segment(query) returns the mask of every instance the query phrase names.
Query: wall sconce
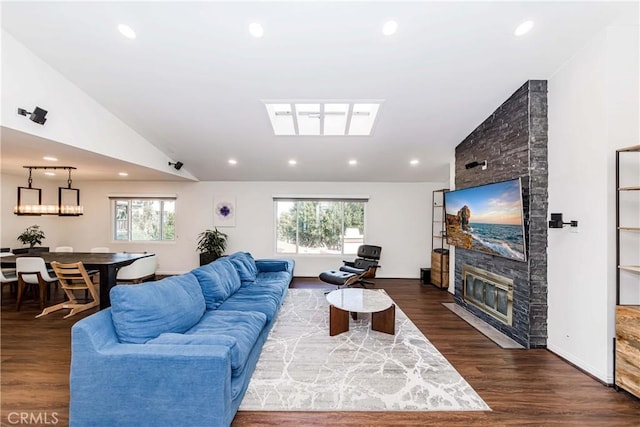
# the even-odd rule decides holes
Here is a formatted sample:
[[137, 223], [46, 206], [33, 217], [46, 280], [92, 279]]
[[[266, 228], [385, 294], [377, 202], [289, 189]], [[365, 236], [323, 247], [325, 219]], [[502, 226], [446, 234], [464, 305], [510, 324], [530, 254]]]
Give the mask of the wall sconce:
[[485, 160], [481, 162], [476, 161], [465, 164], [465, 168], [467, 169], [471, 169], [476, 167], [478, 166], [482, 166], [482, 170], [486, 170], [488, 165], [488, 164], [487, 160]]
[[180, 170], [183, 166], [184, 165], [183, 162], [177, 161], [179, 162], [168, 162], [168, 165], [171, 166], [173, 165], [176, 170]]
[[566, 225], [570, 225], [572, 227], [578, 227], [578, 221], [574, 220], [569, 221], [571, 222], [563, 222], [563, 214], [561, 213], [552, 213], [551, 216], [551, 220], [547, 223], [549, 224], [549, 228], [563, 228], [565, 224]]
[[[17, 204], [14, 208], [15, 215], [30, 215], [34, 216], [45, 215], [72, 216], [78, 216], [83, 215], [83, 206], [80, 205], [80, 190], [72, 187], [71, 172], [76, 167], [66, 166], [22, 166], [29, 169], [28, 183], [28, 187], [17, 187]], [[58, 205], [42, 205], [42, 189], [32, 187], [32, 169], [59, 169], [68, 170], [69, 173], [67, 183], [67, 187], [58, 187]]]
[[25, 116], [29, 115], [30, 120], [41, 125], [44, 125], [48, 111], [36, 106], [35, 110], [33, 112], [29, 112], [22, 108], [18, 108], [18, 114]]

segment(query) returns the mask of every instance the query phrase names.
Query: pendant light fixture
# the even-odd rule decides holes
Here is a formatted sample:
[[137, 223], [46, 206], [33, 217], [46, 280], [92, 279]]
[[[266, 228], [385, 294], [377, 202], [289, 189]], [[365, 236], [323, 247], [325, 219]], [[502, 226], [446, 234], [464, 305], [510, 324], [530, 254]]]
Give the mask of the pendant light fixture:
[[[72, 216], [78, 216], [83, 215], [84, 208], [80, 203], [80, 190], [72, 187], [71, 171], [77, 168], [70, 166], [22, 166], [29, 170], [28, 181], [28, 187], [23, 187], [19, 186], [17, 189], [17, 203], [13, 210], [16, 215], [30, 215], [34, 216], [45, 215]], [[60, 169], [68, 171], [67, 187], [58, 187], [58, 205], [42, 205], [42, 189], [33, 187], [32, 170], [49, 169], [56, 170]]]

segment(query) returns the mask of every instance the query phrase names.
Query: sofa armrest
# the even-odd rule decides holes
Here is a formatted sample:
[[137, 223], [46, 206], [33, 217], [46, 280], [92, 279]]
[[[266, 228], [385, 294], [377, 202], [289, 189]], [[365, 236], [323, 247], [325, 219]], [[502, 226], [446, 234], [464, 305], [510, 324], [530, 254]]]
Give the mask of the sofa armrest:
[[75, 426], [94, 425], [119, 425], [124, 419], [128, 425], [144, 426], [173, 425], [226, 425], [231, 403], [231, 371], [230, 352], [227, 347], [214, 345], [123, 344], [115, 341], [96, 340], [96, 331], [80, 322], [73, 326], [72, 333], [72, 354], [70, 384], [70, 423]]
[[254, 261], [259, 272], [272, 272], [287, 271], [292, 273], [293, 269], [293, 260], [279, 259], [259, 259]]

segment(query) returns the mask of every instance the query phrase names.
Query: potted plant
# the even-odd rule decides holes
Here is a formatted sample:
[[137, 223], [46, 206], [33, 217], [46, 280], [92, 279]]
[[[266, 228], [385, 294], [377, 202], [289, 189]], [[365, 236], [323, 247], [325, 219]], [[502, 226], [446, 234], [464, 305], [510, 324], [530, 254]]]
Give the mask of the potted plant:
[[17, 238], [23, 245], [29, 244], [29, 249], [33, 249], [35, 245], [41, 245], [45, 237], [45, 233], [41, 230], [39, 225], [32, 225], [25, 229]]
[[216, 228], [213, 230], [206, 230], [199, 234], [197, 249], [200, 253], [200, 265], [202, 266], [211, 262], [222, 256], [226, 248], [227, 242], [227, 234], [220, 232]]

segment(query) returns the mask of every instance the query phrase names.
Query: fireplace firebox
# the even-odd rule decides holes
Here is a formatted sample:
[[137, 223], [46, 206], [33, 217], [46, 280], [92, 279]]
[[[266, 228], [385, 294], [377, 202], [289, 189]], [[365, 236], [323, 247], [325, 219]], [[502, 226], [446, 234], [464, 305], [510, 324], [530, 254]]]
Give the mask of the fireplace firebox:
[[498, 320], [507, 325], [512, 325], [513, 305], [513, 280], [481, 269], [464, 264], [462, 268], [463, 292], [463, 297], [465, 301], [477, 307], [481, 310]]

